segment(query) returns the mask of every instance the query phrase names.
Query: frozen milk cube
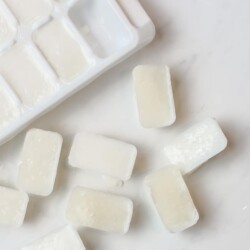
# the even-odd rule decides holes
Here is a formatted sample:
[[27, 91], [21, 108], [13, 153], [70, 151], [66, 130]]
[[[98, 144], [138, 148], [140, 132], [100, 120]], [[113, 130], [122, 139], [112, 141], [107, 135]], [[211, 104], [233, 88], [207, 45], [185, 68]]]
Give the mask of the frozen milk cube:
[[35, 42], [43, 54], [50, 64], [54, 69], [60, 79], [64, 82], [68, 82], [72, 80], [86, 70], [88, 63], [84, 53], [79, 43], [74, 39], [73, 34], [69, 29], [63, 22], [57, 20], [53, 20], [46, 24], [37, 31], [35, 33], [34, 38]]
[[4, 13], [4, 10], [0, 9], [0, 49], [11, 43], [14, 39], [16, 34], [16, 29], [9, 21], [6, 17]]
[[172, 164], [178, 166], [183, 174], [191, 173], [201, 165], [212, 157], [219, 153], [225, 149], [227, 145], [227, 140], [221, 129], [219, 125], [215, 119], [209, 118], [191, 127], [178, 136], [176, 140], [170, 145], [165, 148], [165, 152], [167, 156], [168, 161]]
[[66, 226], [62, 228], [54, 232], [53, 232], [32, 244], [28, 246], [22, 248], [22, 250], [83, 250], [87, 249], [85, 248], [77, 231], [70, 226]]
[[92, 190], [81, 187], [76, 187], [72, 192], [69, 199], [68, 206], [66, 212], [66, 217], [70, 223], [76, 226], [80, 226], [87, 227], [107, 232], [122, 233], [122, 234], [127, 232], [129, 228], [133, 212], [133, 204], [130, 199], [106, 193]]
[[34, 106], [52, 94], [56, 90], [50, 78], [47, 73], [43, 70], [37, 61], [30, 46], [26, 44], [20, 44], [15, 45], [8, 49], [4, 51], [4, 53], [0, 55], [0, 73], [6, 81], [15, 92], [21, 100], [23, 104], [29, 107], [33, 107]]
[[30, 129], [27, 133], [21, 155], [20, 160], [20, 166], [18, 178], [18, 187], [23, 190], [27, 192], [32, 194], [44, 196], [48, 196], [53, 190], [54, 185], [57, 172], [58, 165], [62, 144], [62, 137], [58, 133], [36, 129]]
[[49, 16], [51, 12], [53, 7], [52, 4], [50, 0], [4, 0], [10, 9], [16, 17], [20, 23], [28, 24], [41, 19], [42, 18], [47, 17]]
[[171, 166], [170, 167], [159, 170], [152, 173], [145, 178], [145, 182], [150, 194], [150, 196], [157, 211], [163, 223], [169, 232], [175, 233], [180, 232], [192, 226], [198, 222], [199, 216], [191, 197], [188, 189], [179, 170]]
[[142, 65], [136, 67], [133, 72], [133, 75], [135, 87], [139, 117], [142, 126], [146, 128], [154, 128], [167, 126], [171, 125], [175, 122], [176, 118], [175, 108], [172, 89], [169, 68], [165, 66]]
[[20, 115], [20, 111], [17, 106], [14, 102], [9, 95], [9, 93], [2, 88], [1, 83], [1, 76], [0, 78], [0, 129], [4, 127], [9, 124], [9, 123]]
[[69, 157], [69, 164], [74, 167], [80, 168], [84, 170], [95, 172], [115, 178], [125, 181], [131, 177], [137, 155], [137, 151], [136, 147], [130, 144], [120, 141], [99, 135], [88, 133], [80, 133], [75, 136]]
[[24, 220], [29, 199], [28, 195], [25, 192], [12, 189], [0, 186], [0, 225], [7, 226], [11, 226], [18, 227], [22, 225]]

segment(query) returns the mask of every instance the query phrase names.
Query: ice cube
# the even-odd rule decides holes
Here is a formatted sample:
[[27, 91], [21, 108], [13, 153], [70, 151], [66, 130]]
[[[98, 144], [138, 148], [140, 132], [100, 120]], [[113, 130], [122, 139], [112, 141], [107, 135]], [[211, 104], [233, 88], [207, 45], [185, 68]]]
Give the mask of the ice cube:
[[18, 187], [23, 190], [27, 192], [32, 194], [44, 196], [48, 196], [53, 190], [54, 185], [57, 172], [58, 165], [62, 144], [62, 137], [58, 133], [36, 129], [32, 129], [27, 132], [24, 144], [20, 159], [20, 166], [18, 178]]
[[6, 81], [19, 97], [25, 106], [32, 107], [52, 94], [56, 90], [48, 74], [44, 72], [40, 65], [37, 61], [30, 46], [26, 44], [17, 44], [8, 49], [4, 53], [0, 55], [0, 73]]
[[27, 24], [33, 23], [33, 22], [49, 16], [53, 8], [53, 6], [50, 0], [4, 0], [10, 9], [16, 17], [20, 23]]
[[145, 178], [145, 182], [150, 194], [150, 196], [157, 211], [163, 223], [169, 232], [175, 233], [180, 232], [196, 224], [199, 218], [199, 215], [193, 202], [188, 189], [179, 170], [170, 165], [169, 167], [158, 170], [152, 173]]
[[129, 228], [133, 212], [133, 204], [131, 200], [127, 198], [110, 194], [104, 192], [96, 191], [81, 187], [76, 187], [72, 192], [69, 199], [68, 206], [66, 212], [66, 217], [70, 223], [76, 226], [87, 227], [108, 232], [122, 233], [122, 234], [127, 232]]
[[69, 164], [74, 167], [80, 168], [87, 171], [95, 172], [125, 181], [131, 177], [135, 162], [137, 153], [136, 147], [130, 144], [120, 141], [99, 135], [95, 134], [87, 133], [80, 133], [75, 136], [69, 157]]
[[28, 195], [25, 192], [0, 186], [0, 225], [7, 226], [11, 226], [18, 227], [22, 225], [24, 220], [29, 199]]
[[135, 68], [133, 72], [134, 81], [136, 94], [139, 117], [142, 126], [146, 128], [154, 128], [168, 126], [172, 125], [175, 121], [176, 117], [175, 108], [172, 89], [169, 68], [166, 66], [140, 65]]
[[85, 248], [77, 231], [70, 226], [66, 226], [54, 232], [53, 232], [32, 244], [28, 246], [22, 248], [22, 250], [83, 250], [87, 249]]
[[9, 44], [14, 40], [16, 33], [16, 29], [9, 21], [4, 14], [4, 10], [0, 9], [0, 44], [0, 48], [1, 48]]
[[219, 153], [225, 149], [227, 145], [227, 140], [221, 129], [219, 125], [215, 119], [210, 118], [202, 121], [189, 128], [177, 137], [177, 139], [171, 144], [165, 147], [165, 152], [168, 160], [171, 164], [175, 165], [180, 168], [182, 174], [187, 174], [192, 172], [197, 169], [200, 165], [204, 163], [212, 157]]
[[[16, 104], [13, 101], [9, 95], [7, 91], [5, 91], [0, 85], [0, 129], [4, 127], [9, 124], [9, 123], [20, 115], [20, 111]], [[1, 82], [1, 78], [0, 76], [0, 80]]]
[[80, 45], [74, 38], [72, 33], [65, 24], [57, 20], [53, 20], [37, 30], [34, 36], [35, 42], [50, 64], [54, 69], [60, 79], [64, 82], [68, 82], [72, 80], [85, 71], [88, 66], [88, 63], [84, 53]]

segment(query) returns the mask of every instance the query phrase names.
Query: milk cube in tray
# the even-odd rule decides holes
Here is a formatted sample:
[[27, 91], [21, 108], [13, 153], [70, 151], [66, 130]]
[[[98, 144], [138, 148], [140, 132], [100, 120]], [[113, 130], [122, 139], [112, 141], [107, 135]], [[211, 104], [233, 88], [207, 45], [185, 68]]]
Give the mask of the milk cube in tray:
[[70, 223], [76, 226], [83, 227], [87, 227], [108, 232], [119, 233], [123, 234], [127, 232], [129, 228], [133, 212], [133, 204], [131, 200], [127, 198], [110, 194], [104, 192], [96, 191], [81, 187], [76, 187], [72, 192], [69, 199], [67, 208], [66, 213], [66, 217]]
[[224, 134], [219, 125], [215, 119], [210, 118], [202, 121], [189, 128], [178, 136], [175, 141], [171, 144], [165, 147], [165, 152], [168, 160], [171, 164], [175, 165], [180, 169], [183, 174], [187, 174], [192, 172], [198, 168], [202, 164], [209, 160], [212, 157], [216, 155], [225, 149], [227, 145], [227, 139]]
[[27, 44], [23, 43], [19, 43], [4, 51], [0, 57], [0, 74], [9, 85], [12, 89], [17, 95], [21, 102], [26, 106], [30, 108], [35, 106], [45, 99], [52, 95], [55, 90], [55, 86], [52, 82], [52, 80], [48, 74], [44, 72], [42, 66], [36, 61], [37, 59], [31, 46]]
[[74, 36], [67, 26], [63, 22], [56, 20], [52, 20], [37, 31], [36, 31], [34, 36], [34, 40], [37, 45], [62, 81], [67, 83], [75, 78], [85, 71], [88, 65], [88, 62], [83, 50], [78, 42], [74, 38]]
[[137, 151], [136, 147], [130, 144], [120, 141], [103, 136], [95, 134], [87, 133], [83, 132], [75, 136], [69, 157], [69, 164], [74, 167], [80, 168], [87, 171], [101, 174], [125, 181], [131, 177], [137, 155]]
[[36, 129], [30, 129], [27, 133], [20, 158], [20, 165], [18, 177], [18, 187], [23, 190], [27, 192], [32, 194], [44, 196], [48, 196], [53, 190], [54, 185], [57, 172], [58, 165], [62, 144], [62, 137], [58, 133]]
[[9, 226], [18, 227], [22, 225], [24, 220], [29, 199], [28, 195], [25, 192], [0, 186], [0, 226]]
[[39, 240], [28, 246], [22, 248], [22, 250], [83, 250], [87, 249], [85, 248], [77, 231], [70, 226], [66, 226], [62, 228], [53, 232]]
[[199, 220], [199, 215], [193, 202], [188, 189], [179, 170], [170, 165], [169, 167], [158, 170], [152, 173], [145, 178], [145, 183], [149, 192], [152, 201], [163, 223], [169, 232], [175, 233], [180, 232], [194, 225]]
[[6, 13], [6, 9], [4, 9], [4, 7], [0, 5], [0, 50], [12, 44], [16, 35], [16, 28], [14, 24], [14, 23], [9, 20], [8, 19], [8, 13]]
[[15, 97], [14, 97], [9, 93], [7, 89], [5, 89], [5, 84], [4, 79], [0, 77], [0, 129], [6, 127], [11, 121], [16, 119], [20, 114], [20, 110], [16, 101]]
[[155, 128], [160, 127], [169, 126], [173, 124], [176, 118], [175, 109], [169, 68], [166, 66], [144, 65], [140, 65], [135, 68], [133, 73], [138, 110], [140, 122], [142, 126], [146, 128]]
[[34, 22], [35, 21], [43, 19], [49, 16], [52, 11], [53, 7], [52, 2], [51, 0], [4, 0], [4, 1], [13, 13], [14, 15], [21, 24], [29, 24]]

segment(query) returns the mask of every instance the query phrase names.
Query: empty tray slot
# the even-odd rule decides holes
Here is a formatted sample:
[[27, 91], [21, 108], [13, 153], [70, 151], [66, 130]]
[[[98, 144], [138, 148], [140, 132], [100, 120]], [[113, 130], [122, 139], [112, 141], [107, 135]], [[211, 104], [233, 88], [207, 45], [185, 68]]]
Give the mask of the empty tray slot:
[[51, 1], [49, 0], [4, 0], [12, 12], [16, 17], [20, 23], [28, 24], [49, 16], [51, 12], [53, 7]]
[[126, 26], [115, 12], [109, 1], [105, 0], [80, 0], [77, 4], [72, 7], [69, 13], [69, 16], [92, 49], [99, 57], [107, 57], [112, 55], [126, 47], [131, 43], [132, 36]]
[[44, 72], [34, 56], [34, 53], [31, 48], [27, 45], [22, 44], [18, 44], [5, 51], [0, 57], [0, 73], [15, 92], [19, 97], [25, 106], [32, 107], [50, 95], [55, 91], [55, 88], [47, 73]]
[[34, 36], [34, 40], [37, 45], [43, 54], [50, 64], [54, 69], [60, 79], [64, 82], [68, 82], [72, 80], [82, 73], [86, 70], [88, 66], [88, 62], [83, 50], [80, 45], [74, 38], [73, 34], [62, 21], [57, 20], [53, 20], [46, 24], [41, 28], [35, 32]]

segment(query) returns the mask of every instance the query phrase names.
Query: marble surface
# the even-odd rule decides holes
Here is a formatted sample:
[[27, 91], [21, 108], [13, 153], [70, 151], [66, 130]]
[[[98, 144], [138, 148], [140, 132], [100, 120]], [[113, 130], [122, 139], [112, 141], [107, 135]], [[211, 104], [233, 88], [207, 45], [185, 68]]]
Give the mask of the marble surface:
[[[0, 228], [0, 250], [16, 250], [51, 231], [65, 224], [64, 212], [70, 190], [76, 185], [108, 190], [114, 193], [126, 195], [134, 200], [135, 208], [131, 229], [127, 235], [122, 236], [102, 233], [91, 230], [81, 230], [80, 234], [88, 250], [136, 250], [140, 249], [149, 250], [208, 250], [212, 249], [229, 250], [250, 250], [250, 244], [250, 165], [250, 113], [248, 109], [250, 88], [250, 2], [246, 0], [187, 0], [183, 1], [141, 0], [141, 2], [156, 24], [157, 35], [153, 43], [110, 71], [57, 108], [31, 125], [33, 127], [57, 131], [65, 137], [64, 146], [55, 189], [51, 196], [44, 198], [31, 197], [24, 226], [18, 229]], [[199, 170], [186, 178], [201, 218], [197, 225], [181, 234], [167, 234], [145, 197], [142, 182], [143, 178], [148, 171], [162, 167], [165, 163], [164, 148], [185, 126], [208, 116], [217, 118], [229, 140], [229, 145], [226, 151], [209, 161]], [[138, 148], [138, 158], [132, 179], [121, 188], [108, 187], [102, 179], [87, 175], [80, 171], [68, 168], [65, 162], [73, 134], [83, 130], [100, 133], [135, 144]], [[171, 68], [177, 113], [177, 121], [171, 128], [145, 130], [139, 126], [136, 111], [131, 72], [137, 64], [168, 64]], [[16, 178], [18, 155], [24, 137], [24, 132], [0, 149], [0, 184], [14, 187]]]

